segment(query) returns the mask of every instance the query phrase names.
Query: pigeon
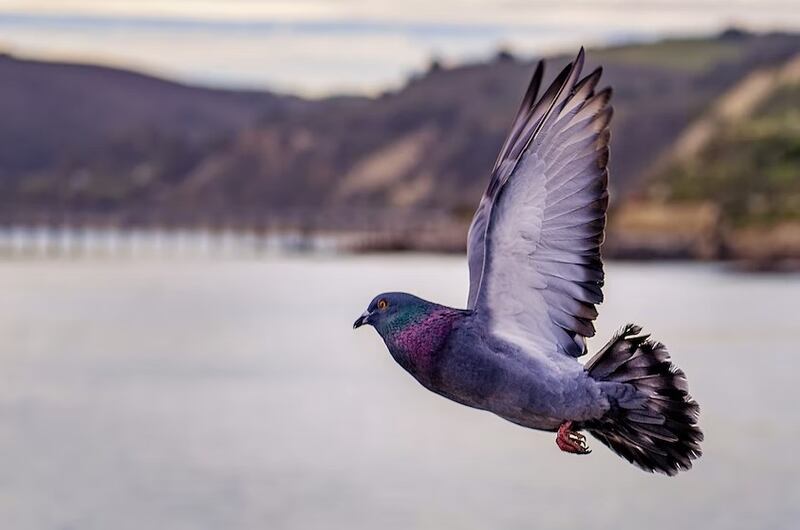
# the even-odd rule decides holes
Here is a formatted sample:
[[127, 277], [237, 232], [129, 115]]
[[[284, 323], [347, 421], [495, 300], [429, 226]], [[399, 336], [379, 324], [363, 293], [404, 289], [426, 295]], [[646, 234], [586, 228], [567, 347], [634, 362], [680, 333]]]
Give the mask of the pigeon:
[[672, 476], [691, 467], [701, 453], [702, 432], [698, 426], [699, 406], [689, 393], [685, 373], [674, 365], [666, 347], [632, 324], [625, 325], [584, 365], [578, 359], [587, 353], [586, 338], [595, 335], [596, 305], [603, 301], [604, 273], [600, 250], [604, 235], [608, 195], [609, 126], [612, 115], [611, 88], [597, 89], [602, 67], [581, 78], [585, 55], [582, 47], [576, 58], [564, 68], [538, 98], [545, 64], [539, 63], [496, 161], [467, 235], [467, 253], [470, 283], [466, 309], [447, 307], [407, 293], [389, 292], [377, 295], [352, 327], [373, 326], [396, 362], [428, 390], [466, 406], [490, 412], [522, 427], [556, 433], [556, 444], [564, 453], [590, 454], [584, 431], [639, 468]]

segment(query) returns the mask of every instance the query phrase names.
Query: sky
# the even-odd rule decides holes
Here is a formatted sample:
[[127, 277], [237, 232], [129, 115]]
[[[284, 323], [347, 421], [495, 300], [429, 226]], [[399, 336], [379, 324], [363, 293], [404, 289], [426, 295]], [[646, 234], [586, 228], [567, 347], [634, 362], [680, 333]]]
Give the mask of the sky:
[[757, 30], [800, 30], [800, 11], [795, 0], [408, 0], [400, 1], [375, 0], [0, 0], [0, 50], [26, 57], [99, 63], [138, 70], [190, 83], [229, 87], [269, 89], [315, 97], [338, 93], [376, 93], [402, 84], [410, 74], [423, 70], [433, 56], [451, 64], [486, 59], [503, 46], [522, 56], [534, 56], [559, 51], [572, 51], [580, 45], [599, 45], [652, 40], [668, 36], [693, 36], [717, 32], [731, 25]]

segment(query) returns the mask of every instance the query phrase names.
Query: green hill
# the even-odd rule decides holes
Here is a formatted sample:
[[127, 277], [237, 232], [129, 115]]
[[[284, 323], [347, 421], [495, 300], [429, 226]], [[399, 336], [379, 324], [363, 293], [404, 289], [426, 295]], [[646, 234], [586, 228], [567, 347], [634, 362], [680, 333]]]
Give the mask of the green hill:
[[[693, 241], [704, 241], [707, 257], [731, 257], [761, 263], [800, 259], [800, 54], [780, 67], [757, 70], [722, 97], [706, 114], [686, 130], [676, 143], [672, 153], [649, 180], [638, 200], [623, 207], [618, 222], [620, 231], [631, 233], [642, 232], [637, 240], [648, 240], [643, 233], [662, 234], [679, 233], [682, 222], [674, 212], [682, 212], [682, 218], [700, 211], [706, 212], [703, 223], [692, 228]], [[697, 246], [690, 245], [682, 247], [688, 257], [697, 254]], [[654, 211], [662, 212], [654, 223]], [[651, 211], [648, 217], [642, 211]]]
[[651, 185], [650, 194], [668, 202], [688, 202], [711, 201], [719, 206], [723, 220], [736, 227], [771, 224], [784, 221], [800, 221], [800, 83], [780, 87], [750, 115], [725, 124], [694, 158], [673, 164]]

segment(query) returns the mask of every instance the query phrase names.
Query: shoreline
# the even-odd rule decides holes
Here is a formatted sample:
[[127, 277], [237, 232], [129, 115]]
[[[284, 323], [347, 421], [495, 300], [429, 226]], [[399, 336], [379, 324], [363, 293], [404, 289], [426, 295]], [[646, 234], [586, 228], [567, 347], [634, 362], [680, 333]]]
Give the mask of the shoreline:
[[[274, 255], [356, 255], [397, 253], [455, 255], [465, 255], [466, 229], [429, 231], [423, 234], [406, 231], [330, 231], [268, 230], [200, 227], [192, 228], [124, 228], [109, 226], [56, 227], [55, 226], [0, 226], [0, 259], [63, 259], [93, 257], [118, 258], [165, 258], [194, 257], [198, 258], [255, 257]], [[736, 246], [721, 239], [710, 242], [698, 236], [688, 238], [684, 235], [635, 233], [614, 229], [613, 224], [602, 252], [605, 260], [639, 263], [668, 262], [718, 263], [734, 270], [745, 272], [800, 272], [800, 255], [791, 254], [792, 248], [781, 248], [763, 234], [751, 235]]]

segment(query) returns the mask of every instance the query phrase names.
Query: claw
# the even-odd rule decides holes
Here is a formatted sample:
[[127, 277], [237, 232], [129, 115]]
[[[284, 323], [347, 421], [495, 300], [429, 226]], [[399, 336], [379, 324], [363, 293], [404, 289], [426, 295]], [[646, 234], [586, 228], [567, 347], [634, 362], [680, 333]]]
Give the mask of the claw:
[[572, 422], [568, 421], [559, 426], [556, 442], [560, 449], [563, 451], [575, 454], [587, 454], [591, 453], [586, 442], [586, 437], [580, 433], [570, 430], [572, 426]]

